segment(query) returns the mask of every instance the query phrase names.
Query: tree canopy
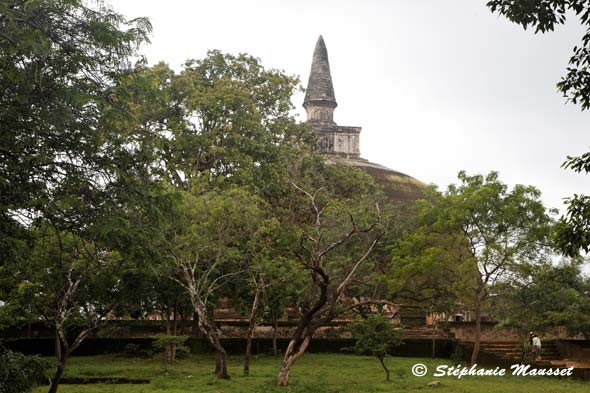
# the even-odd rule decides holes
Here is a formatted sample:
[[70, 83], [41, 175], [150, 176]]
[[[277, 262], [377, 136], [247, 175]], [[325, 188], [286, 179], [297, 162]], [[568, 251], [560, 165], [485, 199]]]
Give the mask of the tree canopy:
[[[490, 10], [504, 16], [509, 20], [520, 25], [525, 29], [532, 27], [536, 33], [544, 33], [553, 31], [556, 25], [565, 24], [568, 17], [576, 16], [586, 29], [581, 39], [581, 45], [576, 45], [573, 49], [565, 75], [557, 84], [557, 89], [561, 92], [568, 102], [579, 105], [583, 111], [590, 108], [590, 8], [585, 0], [531, 0], [527, 1], [513, 0], [491, 0], [486, 3]], [[566, 199], [567, 211], [556, 227], [555, 235], [556, 243], [564, 254], [571, 256], [578, 255], [580, 250], [590, 252], [590, 197], [585, 195], [576, 195]], [[584, 173], [590, 173], [590, 151], [578, 157], [568, 156], [562, 167]]]

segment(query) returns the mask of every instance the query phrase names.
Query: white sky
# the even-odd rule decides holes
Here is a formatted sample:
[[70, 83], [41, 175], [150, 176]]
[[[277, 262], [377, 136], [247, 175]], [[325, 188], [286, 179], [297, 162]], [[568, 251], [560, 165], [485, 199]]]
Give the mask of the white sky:
[[[264, 66], [281, 69], [300, 76], [304, 86], [307, 82], [313, 50], [318, 36], [322, 34], [327, 45], [338, 108], [335, 113], [336, 123], [346, 126], [361, 126], [361, 154], [363, 158], [409, 174], [424, 182], [437, 184], [442, 189], [456, 180], [457, 173], [464, 168], [469, 174], [499, 171], [503, 182], [535, 185], [542, 191], [545, 204], [562, 209], [562, 198], [575, 193], [590, 193], [590, 176], [580, 175], [559, 168], [567, 155], [577, 155], [590, 149], [590, 112], [583, 112], [573, 104], [566, 104], [554, 85], [564, 73], [573, 47], [578, 44], [583, 30], [575, 18], [552, 34], [535, 35], [491, 13], [485, 6], [486, 0], [368, 0], [347, 1], [277, 0], [210, 0], [206, 1], [172, 0], [109, 0], [116, 10], [130, 17], [148, 16], [154, 27], [151, 44], [141, 50], [152, 64], [163, 60], [178, 71], [187, 58], [203, 58], [208, 49], [217, 49], [231, 53], [245, 52], [260, 58]], [[301, 94], [294, 97], [300, 120], [305, 120]]]

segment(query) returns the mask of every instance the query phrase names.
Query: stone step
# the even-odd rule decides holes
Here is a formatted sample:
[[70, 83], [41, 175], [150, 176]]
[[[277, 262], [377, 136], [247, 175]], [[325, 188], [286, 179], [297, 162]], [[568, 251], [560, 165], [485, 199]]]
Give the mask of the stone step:
[[[514, 361], [521, 361], [523, 354], [523, 346], [521, 342], [507, 341], [503, 341], [499, 342], [480, 342], [480, 349], [481, 351], [498, 357], [504, 359]], [[538, 358], [535, 364], [543, 364], [550, 366], [552, 363], [557, 364], [563, 363], [561, 356], [554, 343], [550, 341], [544, 343]], [[463, 344], [473, 349], [474, 342], [464, 342]]]

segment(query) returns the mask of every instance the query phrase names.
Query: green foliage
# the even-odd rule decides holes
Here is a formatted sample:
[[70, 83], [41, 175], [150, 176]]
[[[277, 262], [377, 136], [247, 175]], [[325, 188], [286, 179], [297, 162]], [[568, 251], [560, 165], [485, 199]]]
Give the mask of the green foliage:
[[247, 241], [258, 229], [264, 218], [263, 203], [260, 199], [245, 189], [234, 188], [226, 191], [212, 192], [196, 196], [186, 192], [178, 192], [179, 198], [178, 204], [166, 219], [162, 223], [160, 242], [164, 256], [170, 263], [171, 268], [179, 268], [182, 263], [195, 263], [201, 268], [206, 270], [211, 269], [213, 263], [217, 266], [211, 274], [212, 280], [214, 275], [243, 270], [248, 258]]
[[[265, 69], [257, 58], [244, 54], [235, 56], [211, 50], [204, 59], [187, 61], [178, 75], [162, 62], [150, 68], [140, 65], [126, 78], [120, 80], [114, 93], [117, 98], [112, 107], [115, 114], [111, 120], [124, 131], [127, 142], [132, 144], [137, 163], [145, 172], [180, 189], [198, 193], [205, 189], [220, 189], [237, 185], [244, 187], [262, 197], [274, 200], [285, 196], [289, 186], [285, 180], [289, 173], [289, 165], [302, 154], [311, 150], [312, 134], [308, 127], [297, 123], [291, 114], [292, 106], [290, 99], [297, 87], [299, 80], [280, 71]], [[122, 118], [115, 115], [123, 112], [129, 115]]]
[[131, 343], [128, 343], [125, 347], [123, 351], [123, 354], [128, 357], [133, 358], [151, 357], [153, 355], [154, 351], [152, 350], [144, 349], [139, 345]]
[[391, 320], [380, 314], [368, 315], [366, 319], [358, 321], [352, 324], [350, 328], [355, 339], [355, 352], [361, 355], [367, 355], [374, 356], [378, 358], [382, 358], [390, 354], [393, 346], [398, 346], [402, 344], [402, 339], [403, 329], [399, 326], [394, 325]]
[[433, 188], [426, 195], [425, 199], [416, 201], [413, 207], [414, 217], [413, 227], [405, 231], [392, 249], [392, 262], [388, 280], [388, 286], [395, 299], [404, 304], [411, 304], [428, 310], [441, 311], [449, 311], [454, 309], [465, 294], [464, 282], [470, 277], [474, 278], [475, 271], [472, 265], [460, 262], [469, 258], [468, 252], [462, 232], [456, 228], [447, 228], [443, 229], [436, 225], [437, 213], [436, 205], [442, 203], [443, 196]]
[[491, 0], [486, 4], [492, 12], [497, 12], [513, 22], [521, 25], [525, 29], [529, 26], [533, 27], [536, 33], [543, 33], [554, 30], [555, 26], [564, 24], [568, 15], [579, 17], [582, 24], [587, 26], [587, 30], [582, 39], [582, 46], [575, 46], [573, 50], [574, 54], [570, 58], [566, 76], [557, 84], [559, 91], [575, 104], [580, 104], [583, 109], [590, 109], [590, 85], [589, 66], [590, 55], [588, 48], [590, 41], [590, 10], [585, 0], [531, 0], [527, 1], [511, 0]]
[[393, 289], [403, 299], [412, 299], [419, 305], [441, 311], [451, 311], [460, 304], [473, 308], [477, 319], [491, 298], [500, 297], [504, 288], [500, 283], [509, 283], [520, 272], [540, 265], [550, 259], [549, 239], [552, 223], [552, 219], [540, 200], [540, 193], [535, 187], [518, 185], [511, 190], [499, 180], [497, 173], [471, 176], [462, 171], [459, 175], [460, 185], [453, 184], [441, 195], [433, 194], [428, 200], [417, 202], [418, 218], [415, 230], [407, 232], [394, 250], [394, 261], [390, 283]]
[[[575, 195], [571, 198], [566, 199], [567, 210], [566, 215], [561, 217], [555, 228], [555, 232], [554, 236], [557, 247], [567, 256], [577, 256], [581, 250], [587, 253], [590, 251], [590, 196], [582, 195]], [[563, 165], [565, 168], [580, 172], [590, 173], [590, 151], [579, 157], [568, 157], [568, 159]]]
[[[40, 216], [75, 227], [80, 225], [80, 217], [87, 217], [105, 195], [105, 186], [115, 178], [116, 162], [111, 160], [113, 130], [100, 129], [101, 110], [110, 99], [110, 89], [118, 75], [124, 72], [138, 45], [146, 39], [151, 27], [146, 19], [127, 20], [100, 2], [89, 3], [79, 0], [57, 0], [35, 1], [12, 0], [0, 2], [0, 89], [3, 93], [0, 99], [0, 212], [2, 219], [28, 222]], [[14, 233], [1, 233], [12, 238]]]
[[189, 337], [187, 336], [174, 336], [162, 334], [154, 337], [155, 339], [153, 343], [154, 348], [158, 351], [163, 351], [171, 345], [176, 345], [177, 352], [178, 351], [189, 353], [190, 350], [186, 343]]
[[[557, 88], [567, 99], [575, 104], [579, 104], [582, 110], [590, 109], [590, 10], [586, 0], [532, 0], [528, 1], [508, 0], [492, 0], [487, 3], [492, 12], [497, 12], [515, 23], [522, 25], [525, 29], [529, 26], [535, 27], [535, 32], [543, 33], [554, 30], [555, 25], [565, 24], [566, 18], [576, 16], [586, 28], [581, 46], [575, 46], [567, 68], [567, 73], [557, 84]], [[576, 256], [582, 250], [586, 252], [590, 251], [590, 197], [583, 195], [576, 195], [566, 200], [567, 212], [558, 222], [555, 232], [555, 238], [557, 246], [565, 255]], [[579, 157], [568, 157], [562, 167], [578, 172], [590, 173], [590, 151]]]
[[[72, 233], [59, 232], [49, 225], [43, 225], [35, 231], [35, 242], [27, 264], [22, 266], [18, 276], [19, 284], [8, 303], [16, 305], [30, 311], [33, 316], [41, 316], [51, 322], [58, 318], [64, 317], [71, 320], [93, 318], [89, 313], [104, 314], [118, 300], [118, 274], [121, 269], [121, 261], [119, 253], [106, 250], [95, 243], [88, 242]], [[56, 305], [64, 302], [67, 312], [62, 316]]]
[[454, 363], [459, 364], [463, 363], [466, 359], [466, 355], [464, 347], [460, 345], [456, 345], [454, 350], [450, 357], [450, 360]]
[[[59, 330], [81, 325], [80, 331], [64, 333], [62, 366], [70, 351], [74, 350], [117, 300], [120, 258], [96, 229], [116, 221], [125, 187], [120, 187], [126, 157], [121, 155], [117, 129], [102, 127], [104, 107], [109, 106], [114, 81], [127, 71], [140, 43], [145, 42], [151, 27], [146, 19], [128, 20], [102, 3], [77, 0], [52, 0], [32, 1], [15, 0], [0, 2], [0, 119], [0, 236], [0, 254], [2, 258], [0, 269], [0, 297], [6, 304], [1, 310], [18, 317], [19, 322], [44, 319]], [[66, 343], [66, 338], [77, 337], [70, 346]]]
[[31, 392], [33, 388], [48, 381], [48, 369], [52, 366], [51, 362], [38, 356], [27, 356], [20, 353], [7, 350], [0, 346], [0, 393], [24, 393]]
[[559, 265], [554, 265], [549, 263], [521, 270], [514, 280], [503, 283], [495, 290], [499, 295], [494, 302], [494, 307], [502, 324], [520, 328], [524, 335], [529, 331], [545, 331], [552, 328], [565, 326], [570, 335], [583, 334], [586, 338], [590, 337], [590, 281], [582, 272], [579, 261], [562, 261]]

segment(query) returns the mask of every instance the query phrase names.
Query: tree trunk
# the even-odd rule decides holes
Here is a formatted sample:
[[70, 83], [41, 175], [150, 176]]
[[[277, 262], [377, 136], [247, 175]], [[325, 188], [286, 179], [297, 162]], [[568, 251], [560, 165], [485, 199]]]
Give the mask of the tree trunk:
[[433, 322], [432, 339], [432, 353], [431, 357], [434, 358], [435, 358], [436, 354], [436, 324], [433, 318]]
[[228, 363], [227, 354], [224, 348], [222, 347], [218, 338], [215, 338], [215, 343], [212, 345], [216, 352], [216, 361], [215, 374], [217, 378], [222, 379], [229, 379], [230, 377], [228, 371]]
[[277, 318], [273, 318], [273, 327], [272, 346], [273, 356], [277, 357], [276, 356], [278, 355], [277, 344], [277, 336], [278, 324], [278, 320]]
[[328, 299], [328, 288], [329, 280], [326, 274], [322, 272], [322, 280], [318, 283], [320, 290], [320, 295], [316, 303], [307, 311], [301, 316], [296, 329], [293, 334], [285, 353], [277, 379], [277, 386], [287, 386], [289, 377], [290, 369], [297, 359], [303, 355], [312, 338], [315, 331], [318, 327], [330, 321], [330, 318], [326, 318], [319, 324], [313, 322], [314, 316], [323, 309]]
[[384, 362], [384, 358], [382, 357], [380, 357], [378, 358], [382, 366], [385, 371], [386, 375], [386, 381], [384, 382], [389, 383], [390, 381], [390, 373]]
[[67, 361], [71, 353], [79, 347], [82, 342], [90, 333], [92, 329], [96, 328], [96, 322], [90, 327], [81, 331], [74, 340], [71, 345], [69, 345], [63, 328], [63, 321], [55, 321], [55, 328], [57, 340], [56, 343], [56, 350], [59, 354], [57, 370], [51, 381], [49, 393], [56, 393], [65, 369]]
[[[173, 336], [177, 336], [178, 326], [178, 313], [176, 301], [174, 305], [173, 316], [174, 319], [173, 324], [173, 330], [172, 334]], [[176, 356], [176, 344], [171, 344], [171, 363], [175, 362]]]
[[[302, 340], [296, 338], [292, 338], [288, 346], [284, 356], [278, 376], [277, 381], [277, 386], [288, 386], [289, 374], [291, 368], [297, 359], [301, 357], [304, 353], [311, 340], [313, 332], [311, 332], [306, 334]], [[301, 342], [297, 350], [296, 348], [300, 341]]]
[[217, 378], [224, 379], [229, 379], [227, 353], [220, 342], [216, 327], [207, 313], [207, 309], [205, 304], [198, 300], [193, 301], [194, 310], [197, 314], [198, 317], [199, 327], [207, 339], [209, 343], [214, 350], [216, 355], [215, 366], [215, 374]]
[[199, 335], [199, 321], [198, 314], [195, 312], [193, 312], [192, 323], [192, 335], [196, 337], [200, 336]]
[[[167, 306], [166, 311], [166, 336], [170, 336], [171, 332], [170, 313], [170, 308], [171, 307]], [[166, 349], [165, 355], [166, 359], [166, 362], [170, 364], [172, 359], [171, 357], [172, 353], [170, 344], [167, 344]]]
[[55, 373], [53, 379], [52, 377], [50, 388], [48, 392], [49, 393], [56, 393], [58, 389], [59, 384], [63, 376], [65, 370], [67, 358], [67, 357], [64, 353], [64, 355], [59, 361], [58, 366]]
[[187, 316], [186, 313], [180, 313], [180, 334], [181, 336], [185, 336], [187, 332], [186, 325], [187, 320]]
[[243, 375], [248, 377], [249, 373], [249, 368], [251, 359], [252, 349], [252, 339], [253, 333], [252, 335], [253, 329], [248, 328], [248, 330], [246, 347], [244, 360]]
[[57, 362], [58, 362], [61, 360], [62, 352], [62, 346], [58, 331], [56, 328], [55, 335], [55, 354]]
[[247, 341], [244, 359], [244, 364], [243, 373], [244, 377], [249, 375], [249, 370], [252, 353], [252, 341], [256, 324], [256, 317], [260, 295], [261, 289], [259, 286], [256, 290], [254, 298], [251, 309], [251, 311], [247, 333]]
[[481, 325], [481, 297], [479, 293], [476, 297], [475, 312], [475, 330], [474, 345], [471, 357], [470, 365], [476, 365], [480, 347]]

